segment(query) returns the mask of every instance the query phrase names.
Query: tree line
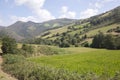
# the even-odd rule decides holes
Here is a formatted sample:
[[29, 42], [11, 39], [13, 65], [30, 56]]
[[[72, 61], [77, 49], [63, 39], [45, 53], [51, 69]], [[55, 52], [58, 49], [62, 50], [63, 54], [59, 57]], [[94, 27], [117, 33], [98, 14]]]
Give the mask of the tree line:
[[91, 46], [93, 48], [100, 48], [113, 49], [120, 49], [120, 36], [115, 36], [111, 34], [108, 34], [106, 35], [101, 32], [100, 33], [96, 35], [93, 39]]

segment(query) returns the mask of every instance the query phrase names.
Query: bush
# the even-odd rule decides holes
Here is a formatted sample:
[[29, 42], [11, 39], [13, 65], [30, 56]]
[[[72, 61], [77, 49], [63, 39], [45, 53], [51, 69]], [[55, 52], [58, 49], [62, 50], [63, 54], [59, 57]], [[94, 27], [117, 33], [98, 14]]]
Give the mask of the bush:
[[86, 41], [80, 45], [84, 47], [89, 47], [90, 46], [88, 42], [89, 41]]
[[33, 54], [34, 52], [34, 47], [30, 45], [23, 44], [21, 49], [25, 51], [25, 52], [29, 54]]
[[104, 35], [103, 33], [99, 33], [99, 34], [95, 36], [92, 42], [91, 47], [96, 48], [104, 48], [113, 50], [118, 49], [120, 49], [120, 37], [118, 36], [114, 36], [110, 34], [108, 35]]
[[23, 60], [24, 60], [26, 59], [22, 56], [20, 55], [16, 55], [8, 54], [3, 56], [4, 58], [4, 63], [7, 64], [13, 64], [19, 62]]
[[15, 54], [17, 49], [17, 44], [15, 40], [16, 39], [11, 38], [7, 36], [8, 37], [4, 37], [2, 40], [2, 47], [1, 48], [3, 53], [6, 54], [8, 53]]

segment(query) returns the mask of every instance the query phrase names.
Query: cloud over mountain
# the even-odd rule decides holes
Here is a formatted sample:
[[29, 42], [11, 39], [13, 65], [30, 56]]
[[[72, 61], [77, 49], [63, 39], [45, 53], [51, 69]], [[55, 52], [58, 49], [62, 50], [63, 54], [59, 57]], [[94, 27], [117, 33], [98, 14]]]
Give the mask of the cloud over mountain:
[[45, 1], [46, 0], [15, 0], [16, 5], [18, 6], [22, 6], [23, 5], [29, 8], [30, 10], [31, 8], [31, 12], [32, 12], [36, 15], [38, 16], [34, 16], [22, 17], [17, 17], [16, 15], [16, 19], [23, 19], [24, 22], [24, 19], [29, 20], [31, 20], [31, 18], [34, 20], [41, 21], [39, 22], [48, 20], [53, 19], [55, 18], [47, 9], [43, 8]]

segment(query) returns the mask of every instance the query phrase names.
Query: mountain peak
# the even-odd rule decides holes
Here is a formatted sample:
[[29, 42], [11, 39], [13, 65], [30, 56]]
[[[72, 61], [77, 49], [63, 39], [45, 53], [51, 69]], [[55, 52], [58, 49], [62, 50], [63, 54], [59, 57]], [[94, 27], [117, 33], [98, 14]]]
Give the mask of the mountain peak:
[[34, 23], [36, 22], [30, 21], [26, 22], [29, 23]]
[[26, 23], [22, 21], [16, 21], [18, 22], [14, 22], [17, 23]]

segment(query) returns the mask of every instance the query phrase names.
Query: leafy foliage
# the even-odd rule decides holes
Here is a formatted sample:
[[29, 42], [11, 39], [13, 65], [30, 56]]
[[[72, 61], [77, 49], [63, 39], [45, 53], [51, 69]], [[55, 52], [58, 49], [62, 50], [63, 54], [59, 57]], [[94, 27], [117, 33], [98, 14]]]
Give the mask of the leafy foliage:
[[120, 45], [120, 37], [119, 36], [115, 37], [115, 36], [108, 34], [110, 35], [104, 35], [103, 33], [99, 33], [99, 34], [95, 36], [91, 45], [91, 47], [96, 48], [101, 48], [114, 49], [120, 49], [119, 47]]
[[5, 36], [2, 40], [2, 47], [1, 48], [3, 53], [6, 54], [8, 53], [15, 54], [17, 50], [17, 44], [15, 40], [16, 39], [10, 38], [8, 35], [6, 38]]
[[4, 55], [4, 64], [12, 64], [20, 62], [25, 60], [25, 57], [21, 55], [16, 55], [6, 54], [8, 55]]
[[32, 54], [34, 51], [34, 47], [30, 45], [23, 44], [21, 49], [30, 54]]

